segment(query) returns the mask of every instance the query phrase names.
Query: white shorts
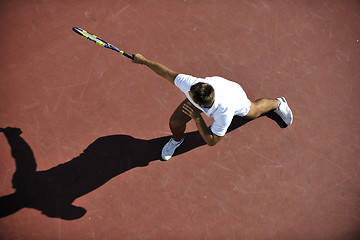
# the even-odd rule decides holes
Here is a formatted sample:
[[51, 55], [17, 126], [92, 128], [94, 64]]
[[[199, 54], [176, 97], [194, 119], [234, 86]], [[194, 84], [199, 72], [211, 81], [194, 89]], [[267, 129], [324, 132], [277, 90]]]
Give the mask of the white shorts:
[[248, 98], [245, 92], [239, 84], [240, 90], [239, 88], [240, 101], [240, 105], [239, 103], [240, 108], [236, 111], [234, 115], [240, 116], [243, 117], [247, 115], [250, 110], [251, 105], [251, 101]]

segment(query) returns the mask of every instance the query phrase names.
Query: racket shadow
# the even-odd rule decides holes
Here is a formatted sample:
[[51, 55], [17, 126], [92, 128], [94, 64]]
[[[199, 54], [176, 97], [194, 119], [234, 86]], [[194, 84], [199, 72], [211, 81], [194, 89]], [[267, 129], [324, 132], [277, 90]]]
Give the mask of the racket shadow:
[[[11, 148], [11, 152], [16, 164], [16, 170], [14, 174], [12, 182], [15, 192], [6, 196], [0, 197], [0, 218], [8, 216], [23, 208], [31, 208], [39, 210], [45, 215], [49, 217], [71, 220], [78, 219], [85, 215], [86, 211], [84, 208], [72, 205], [74, 200], [100, 187], [111, 179], [127, 171], [137, 167], [146, 167], [150, 162], [160, 160], [161, 150], [165, 143], [169, 140], [170, 136], [166, 136], [149, 140], [138, 139], [128, 135], [114, 135], [101, 137], [97, 139], [86, 148], [83, 153], [69, 161], [44, 171], [37, 171], [34, 155], [30, 147], [20, 135], [22, 130], [15, 128], [8, 128], [4, 129], [0, 129], [5, 135]], [[186, 141], [178, 148], [174, 155], [179, 155], [188, 152], [206, 144], [200, 135], [198, 131], [185, 134]], [[246, 124], [249, 120], [235, 117], [228, 131], [228, 133]]]

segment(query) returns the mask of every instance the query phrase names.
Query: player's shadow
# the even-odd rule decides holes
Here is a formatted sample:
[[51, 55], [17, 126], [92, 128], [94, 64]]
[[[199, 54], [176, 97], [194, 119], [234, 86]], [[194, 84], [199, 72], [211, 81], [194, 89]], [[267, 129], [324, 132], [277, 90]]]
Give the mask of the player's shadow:
[[[16, 191], [9, 195], [0, 197], [0, 217], [4, 217], [12, 214], [25, 207], [39, 210], [44, 214], [50, 217], [55, 217], [70, 220], [81, 218], [86, 212], [84, 208], [71, 205], [74, 200], [98, 188], [114, 177], [133, 168], [146, 166], [153, 161], [160, 160], [161, 150], [163, 146], [171, 136], [162, 137], [149, 140], [137, 139], [127, 135], [116, 135], [100, 137], [87, 147], [82, 154], [65, 163], [44, 171], [36, 171], [36, 162], [32, 151], [30, 147], [20, 135], [21, 133], [20, 129], [13, 128], [2, 129], [11, 147], [11, 152], [16, 164], [16, 171], [13, 177], [13, 187]], [[186, 141], [176, 150], [175, 156], [189, 151], [206, 144], [198, 132], [190, 132], [185, 135]], [[228, 131], [232, 131], [248, 122], [249, 121], [239, 117], [235, 117]]]

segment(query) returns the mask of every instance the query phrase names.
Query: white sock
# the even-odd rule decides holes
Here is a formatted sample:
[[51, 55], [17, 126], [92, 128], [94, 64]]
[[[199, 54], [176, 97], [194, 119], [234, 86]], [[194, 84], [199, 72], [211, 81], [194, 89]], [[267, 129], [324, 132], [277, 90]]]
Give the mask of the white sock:
[[172, 139], [176, 144], [178, 144], [183, 143], [181, 142], [185, 139], [183, 137], [180, 141], [176, 141], [173, 137]]

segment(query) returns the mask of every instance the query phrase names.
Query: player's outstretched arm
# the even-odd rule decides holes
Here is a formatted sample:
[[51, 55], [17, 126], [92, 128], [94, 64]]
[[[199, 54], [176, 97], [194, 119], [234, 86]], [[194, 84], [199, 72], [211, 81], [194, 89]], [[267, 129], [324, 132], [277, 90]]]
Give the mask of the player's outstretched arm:
[[174, 84], [174, 80], [179, 73], [178, 73], [159, 63], [148, 59], [143, 56], [142, 55], [137, 53], [137, 54], [134, 55], [134, 59], [133, 62], [137, 64], [142, 64], [147, 66], [148, 67], [160, 76], [166, 79], [173, 84]]

